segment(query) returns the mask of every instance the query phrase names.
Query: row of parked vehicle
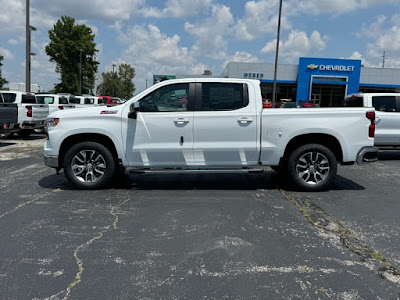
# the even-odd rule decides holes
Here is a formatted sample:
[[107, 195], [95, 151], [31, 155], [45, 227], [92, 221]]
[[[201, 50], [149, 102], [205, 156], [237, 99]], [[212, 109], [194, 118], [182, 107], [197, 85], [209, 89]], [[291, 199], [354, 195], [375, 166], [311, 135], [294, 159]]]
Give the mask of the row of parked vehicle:
[[35, 130], [42, 130], [44, 127], [44, 122], [48, 115], [53, 112], [66, 109], [83, 108], [104, 105], [109, 106], [122, 104], [124, 101], [117, 97], [103, 96], [97, 96], [85, 95], [79, 96], [63, 93], [56, 94], [42, 93], [35, 94], [31, 93], [16, 91], [0, 91], [0, 138], [7, 138], [15, 133], [22, 137], [29, 136]]

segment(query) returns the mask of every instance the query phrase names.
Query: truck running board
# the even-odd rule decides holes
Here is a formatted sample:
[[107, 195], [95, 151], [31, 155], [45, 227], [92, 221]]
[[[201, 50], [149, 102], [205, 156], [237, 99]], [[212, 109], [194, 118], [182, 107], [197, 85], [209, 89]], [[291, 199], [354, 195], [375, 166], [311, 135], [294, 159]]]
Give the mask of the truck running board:
[[129, 169], [127, 170], [131, 173], [140, 174], [235, 174], [244, 174], [258, 172], [264, 172], [266, 168], [255, 168], [253, 169]]

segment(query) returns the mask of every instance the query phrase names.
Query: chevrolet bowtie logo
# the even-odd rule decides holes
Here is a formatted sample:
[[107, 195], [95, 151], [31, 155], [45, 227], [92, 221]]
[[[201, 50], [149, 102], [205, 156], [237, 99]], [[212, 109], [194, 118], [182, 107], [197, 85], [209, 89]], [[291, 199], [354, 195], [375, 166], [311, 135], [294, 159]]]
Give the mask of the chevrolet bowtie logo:
[[318, 65], [312, 64], [311, 64], [307, 66], [307, 70], [308, 69], [314, 70], [318, 68]]

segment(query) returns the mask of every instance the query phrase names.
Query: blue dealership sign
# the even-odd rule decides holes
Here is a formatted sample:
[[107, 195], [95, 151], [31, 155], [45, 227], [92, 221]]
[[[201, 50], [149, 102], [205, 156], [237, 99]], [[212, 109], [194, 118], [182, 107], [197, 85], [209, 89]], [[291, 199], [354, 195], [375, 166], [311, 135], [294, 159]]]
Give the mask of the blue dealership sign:
[[297, 101], [304, 100], [309, 100], [310, 94], [311, 83], [336, 84], [347, 85], [347, 94], [357, 93], [359, 91], [361, 66], [361, 60], [339, 59], [313, 58], [309, 58], [301, 57], [299, 60], [299, 67], [297, 85]]

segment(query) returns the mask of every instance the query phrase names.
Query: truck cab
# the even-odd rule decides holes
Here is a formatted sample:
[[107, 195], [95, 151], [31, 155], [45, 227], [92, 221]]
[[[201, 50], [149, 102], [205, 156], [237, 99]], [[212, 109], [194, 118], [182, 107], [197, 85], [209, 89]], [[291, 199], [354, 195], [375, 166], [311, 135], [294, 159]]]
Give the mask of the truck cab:
[[400, 93], [359, 93], [350, 95], [345, 100], [345, 107], [370, 107], [375, 109], [376, 118], [375, 119], [376, 128], [375, 137], [375, 146], [382, 148], [400, 148]]

